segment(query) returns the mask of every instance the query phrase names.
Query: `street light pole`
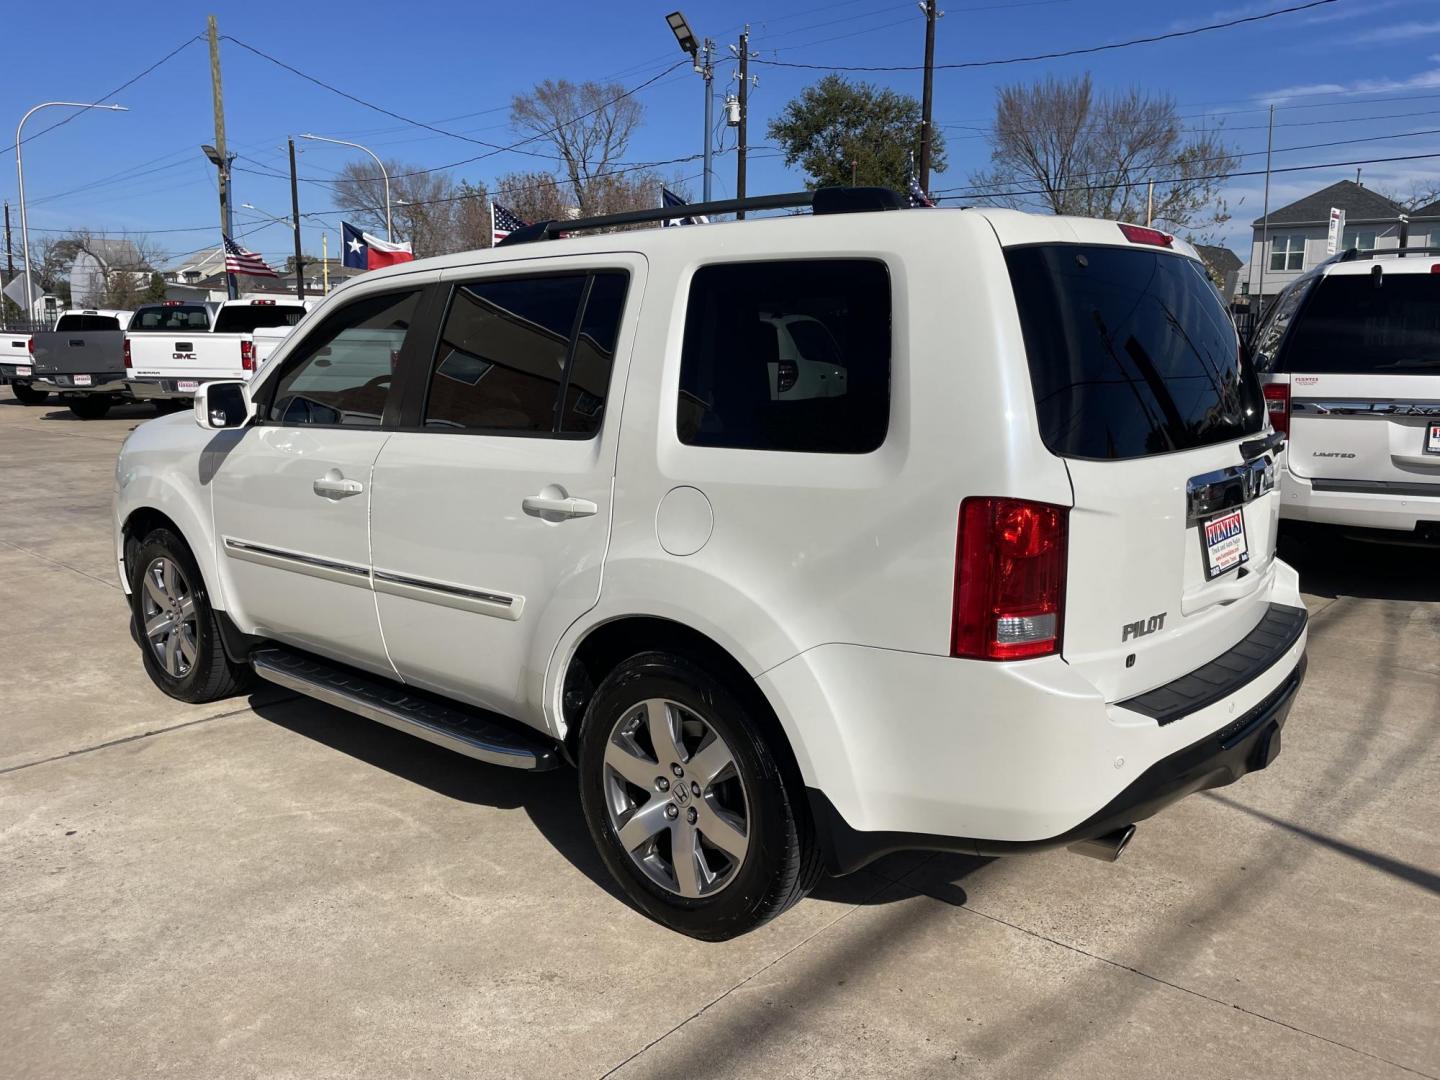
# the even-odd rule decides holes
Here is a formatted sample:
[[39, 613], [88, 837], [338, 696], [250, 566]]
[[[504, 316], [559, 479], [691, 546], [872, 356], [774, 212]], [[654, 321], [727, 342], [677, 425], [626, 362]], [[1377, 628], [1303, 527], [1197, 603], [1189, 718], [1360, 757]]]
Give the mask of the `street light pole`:
[[48, 107], [70, 107], [82, 110], [97, 109], [112, 111], [129, 111], [126, 107], [116, 104], [82, 103], [62, 101], [54, 101], [38, 104], [25, 113], [17, 127], [15, 144], [18, 196], [21, 224], [23, 257], [25, 273], [26, 320], [33, 320], [34, 315], [28, 235], [28, 220], [23, 173], [22, 150], [22, 131], [26, 122], [36, 111]]
[[314, 134], [301, 134], [300, 138], [315, 141], [320, 141], [359, 149], [372, 157], [381, 171], [384, 186], [385, 200], [387, 241], [393, 240], [392, 231], [390, 188], [388, 174], [380, 157], [367, 147], [361, 144], [333, 138], [319, 136]]

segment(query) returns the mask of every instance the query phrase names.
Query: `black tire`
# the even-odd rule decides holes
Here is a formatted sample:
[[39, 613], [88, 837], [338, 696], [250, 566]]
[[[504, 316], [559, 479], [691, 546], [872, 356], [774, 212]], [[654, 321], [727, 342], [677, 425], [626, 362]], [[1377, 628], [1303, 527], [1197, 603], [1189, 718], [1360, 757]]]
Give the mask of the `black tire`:
[[88, 396], [72, 398], [67, 401], [67, 406], [76, 417], [85, 420], [102, 419], [109, 411], [113, 403], [110, 398], [102, 395], [90, 395]]
[[[147, 535], [137, 549], [130, 568], [133, 635], [140, 647], [146, 672], [157, 687], [173, 698], [192, 703], [204, 703], [234, 696], [249, 687], [252, 676], [248, 667], [230, 662], [223, 648], [220, 629], [198, 566], [184, 541], [168, 529], [159, 528]], [[188, 636], [193, 652], [193, 660], [187, 664], [182, 655], [176, 671], [168, 670], [160, 652], [146, 633], [147, 603], [155, 603], [155, 598], [146, 589], [146, 573], [154, 573], [158, 560], [168, 560], [178, 569], [184, 585], [183, 595], [193, 600], [193, 624], [188, 617], [186, 623], [193, 627]]]
[[26, 406], [37, 406], [45, 403], [49, 397], [49, 392], [35, 388], [32, 384], [11, 382], [10, 387], [12, 392], [16, 399]]
[[[579, 738], [580, 795], [591, 837], [608, 869], [635, 906], [657, 922], [686, 935], [708, 941], [726, 940], [751, 930], [786, 910], [809, 892], [822, 874], [822, 864], [809, 816], [789, 785], [746, 696], [688, 659], [661, 652], [647, 652], [624, 661], [600, 684], [587, 708]], [[725, 743], [744, 789], [747, 846], [745, 854], [716, 893], [689, 898], [656, 884], [621, 843], [611, 816], [605, 755], [613, 731], [646, 702], [657, 698], [672, 702], [707, 725]], [[663, 773], [663, 755], [651, 753]], [[668, 795], [651, 795], [653, 799], [675, 799], [674, 790]]]

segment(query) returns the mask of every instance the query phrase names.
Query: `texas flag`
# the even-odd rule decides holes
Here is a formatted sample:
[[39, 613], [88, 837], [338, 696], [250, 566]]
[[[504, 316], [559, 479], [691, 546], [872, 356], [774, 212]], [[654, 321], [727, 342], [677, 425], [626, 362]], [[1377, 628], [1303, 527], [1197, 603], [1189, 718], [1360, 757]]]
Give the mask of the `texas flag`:
[[414, 257], [410, 243], [394, 243], [379, 239], [347, 223], [342, 222], [343, 250], [343, 266], [363, 270], [372, 270], [408, 261], [413, 261]]

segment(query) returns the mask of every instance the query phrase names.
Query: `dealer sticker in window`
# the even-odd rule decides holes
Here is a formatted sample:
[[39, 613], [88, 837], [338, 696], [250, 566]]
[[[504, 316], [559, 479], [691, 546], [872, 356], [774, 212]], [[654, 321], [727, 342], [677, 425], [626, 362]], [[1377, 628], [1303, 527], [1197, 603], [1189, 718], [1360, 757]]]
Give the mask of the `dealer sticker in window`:
[[1206, 581], [1211, 580], [1248, 562], [1248, 550], [1242, 508], [1235, 508], [1203, 522], [1200, 527], [1205, 563]]
[[1427, 433], [1424, 447], [1425, 453], [1440, 455], [1440, 422], [1433, 421], [1427, 424]]

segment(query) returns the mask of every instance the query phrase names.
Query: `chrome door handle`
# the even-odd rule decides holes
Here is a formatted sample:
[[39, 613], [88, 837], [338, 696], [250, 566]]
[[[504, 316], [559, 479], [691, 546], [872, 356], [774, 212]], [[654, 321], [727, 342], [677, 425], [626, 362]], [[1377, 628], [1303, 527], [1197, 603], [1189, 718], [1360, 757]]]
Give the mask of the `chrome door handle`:
[[550, 514], [567, 518], [575, 518], [595, 515], [599, 511], [596, 503], [587, 500], [571, 497], [553, 497], [542, 495], [525, 497], [522, 502], [523, 509], [529, 514], [538, 515]]
[[325, 497], [341, 498], [360, 493], [365, 489], [361, 481], [341, 477], [336, 470], [332, 470], [324, 477], [316, 479], [313, 483], [313, 489], [316, 494]]

